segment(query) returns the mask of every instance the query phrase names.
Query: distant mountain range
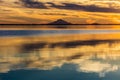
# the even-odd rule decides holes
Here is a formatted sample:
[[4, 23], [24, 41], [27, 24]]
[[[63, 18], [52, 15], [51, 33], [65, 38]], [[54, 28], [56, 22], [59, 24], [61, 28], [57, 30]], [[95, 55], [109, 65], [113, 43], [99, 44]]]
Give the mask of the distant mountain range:
[[[75, 25], [71, 23], [61, 19], [59, 19], [53, 22], [47, 24], [49, 25]], [[98, 23], [91, 23], [93, 24], [88, 24], [91, 25], [101, 25]], [[80, 24], [75, 24], [78, 25], [82, 25]], [[86, 25], [86, 24], [85, 23], [85, 25]]]
[[61, 19], [59, 19], [53, 22], [47, 24], [51, 25], [71, 25], [72, 23], [66, 21]]

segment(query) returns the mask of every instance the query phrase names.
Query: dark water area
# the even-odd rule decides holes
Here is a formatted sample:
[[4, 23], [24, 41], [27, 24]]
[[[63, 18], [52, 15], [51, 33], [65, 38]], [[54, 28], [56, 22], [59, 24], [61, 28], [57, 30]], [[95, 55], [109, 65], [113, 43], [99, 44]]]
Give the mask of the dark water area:
[[117, 33], [118, 32], [119, 34], [120, 30], [0, 30], [0, 34], [1, 38], [3, 35], [3, 37], [8, 36], [12, 37], [10, 36], [25, 36], [38, 35], [54, 35], [57, 34], [55, 35], [59, 34], [63, 34], [61, 35], [68, 34], [98, 34], [102, 33], [100, 34], [109, 33]]
[[96, 29], [100, 30], [98, 29], [105, 29], [103, 30], [108, 29], [113, 29], [111, 30], [115, 29], [119, 30], [118, 29], [120, 30], [120, 25], [0, 25], [0, 29], [3, 30], [9, 30], [7, 29], [12, 30], [42, 30], [40, 29], [45, 30], [47, 29], [50, 30], [56, 29], [54, 30], [58, 29], [57, 30], [65, 29], [70, 30], [70, 29], [74, 30], [79, 29], [87, 29], [85, 30], [93, 29], [98, 30]]
[[88, 30], [84, 29], [74, 30], [54, 30], [56, 29], [50, 30], [39, 30], [15, 29], [11, 30], [7, 29], [2, 30], [1, 28], [0, 33], [0, 80], [119, 80], [120, 78], [120, 30], [118, 29], [92, 29]]

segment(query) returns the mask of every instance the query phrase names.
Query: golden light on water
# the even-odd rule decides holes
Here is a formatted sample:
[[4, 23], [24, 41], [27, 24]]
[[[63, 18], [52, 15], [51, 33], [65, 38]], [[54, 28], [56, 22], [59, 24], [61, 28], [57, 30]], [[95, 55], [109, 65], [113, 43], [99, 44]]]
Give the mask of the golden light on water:
[[[14, 68], [14, 70], [19, 69], [33, 69], [51, 70], [55, 68], [55, 67], [59, 67], [59, 68], [65, 64], [69, 64], [71, 63], [77, 65], [76, 70], [79, 72], [91, 73], [92, 72], [98, 73], [100, 77], [104, 77], [108, 72], [115, 71], [119, 69], [120, 65], [118, 62], [120, 59], [119, 51], [120, 49], [120, 34], [118, 33], [114, 33], [116, 34], [74, 34], [64, 35], [44, 36], [40, 36], [12, 37], [1, 37], [0, 40], [0, 63], [1, 61], [0, 68], [0, 72], [2, 73], [6, 73], [12, 69], [11, 66], [15, 67]], [[23, 65], [26, 67], [15, 66], [17, 65]], [[97, 59], [103, 60], [104, 62], [98, 60], [98, 62]], [[115, 61], [113, 64], [112, 61]]]

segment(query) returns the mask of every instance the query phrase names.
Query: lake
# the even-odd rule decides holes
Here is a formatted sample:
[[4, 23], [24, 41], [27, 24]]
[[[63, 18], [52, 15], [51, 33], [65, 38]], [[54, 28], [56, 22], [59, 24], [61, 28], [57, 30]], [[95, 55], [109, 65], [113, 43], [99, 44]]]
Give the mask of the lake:
[[119, 80], [120, 78], [120, 30], [119, 25], [116, 25], [116, 27], [106, 25], [106, 26], [99, 27], [101, 26], [77, 26], [77, 28], [72, 26], [70, 29], [68, 27], [67, 29], [62, 26], [62, 28], [56, 28], [48, 26], [44, 27], [44, 29], [40, 27], [28, 26], [19, 27], [13, 26], [1, 26], [0, 29], [0, 80]]

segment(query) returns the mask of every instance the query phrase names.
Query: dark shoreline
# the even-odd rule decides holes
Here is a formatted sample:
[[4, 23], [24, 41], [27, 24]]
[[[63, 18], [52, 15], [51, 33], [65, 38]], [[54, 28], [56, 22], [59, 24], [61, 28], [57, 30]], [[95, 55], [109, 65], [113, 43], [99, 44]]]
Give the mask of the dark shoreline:
[[46, 26], [51, 25], [70, 25], [68, 26], [73, 25], [120, 25], [120, 24], [0, 24], [1, 25], [48, 25]]

